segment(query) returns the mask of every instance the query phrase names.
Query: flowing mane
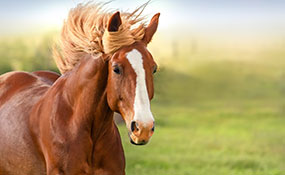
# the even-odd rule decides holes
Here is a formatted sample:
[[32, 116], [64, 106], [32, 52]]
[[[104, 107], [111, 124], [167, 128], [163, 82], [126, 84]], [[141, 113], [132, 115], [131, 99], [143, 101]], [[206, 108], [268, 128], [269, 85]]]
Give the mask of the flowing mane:
[[109, 32], [107, 29], [108, 20], [115, 11], [103, 10], [104, 4], [93, 3], [81, 4], [70, 10], [67, 20], [64, 23], [59, 40], [53, 50], [53, 56], [58, 67], [61, 73], [64, 73], [72, 69], [81, 59], [83, 53], [87, 53], [97, 57], [106, 54], [112, 54], [123, 46], [131, 45], [136, 41], [140, 40], [144, 37], [145, 31], [145, 22], [141, 22], [145, 19], [140, 16], [142, 12], [148, 3], [147, 2], [131, 13], [121, 12], [122, 24], [117, 32]]

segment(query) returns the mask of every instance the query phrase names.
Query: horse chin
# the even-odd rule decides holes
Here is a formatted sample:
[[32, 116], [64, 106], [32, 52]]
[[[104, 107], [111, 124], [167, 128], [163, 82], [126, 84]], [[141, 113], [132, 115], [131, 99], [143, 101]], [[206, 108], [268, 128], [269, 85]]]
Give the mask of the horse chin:
[[142, 145], [146, 145], [148, 142], [147, 141], [143, 142], [135, 142], [132, 138], [130, 133], [127, 135], [129, 135], [130, 143], [134, 145], [141, 146]]
[[143, 145], [147, 144], [147, 142], [136, 143], [131, 139], [130, 138], [130, 142], [134, 145], [140, 146]]

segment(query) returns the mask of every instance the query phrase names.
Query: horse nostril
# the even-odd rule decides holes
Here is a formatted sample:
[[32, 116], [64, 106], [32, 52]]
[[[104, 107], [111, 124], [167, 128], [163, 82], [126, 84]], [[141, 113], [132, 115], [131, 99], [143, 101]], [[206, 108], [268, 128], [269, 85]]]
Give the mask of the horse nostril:
[[151, 130], [153, 133], [155, 129], [155, 123], [153, 121], [153, 126]]
[[137, 122], [133, 121], [131, 123], [131, 131], [134, 132], [136, 127], [136, 123]]

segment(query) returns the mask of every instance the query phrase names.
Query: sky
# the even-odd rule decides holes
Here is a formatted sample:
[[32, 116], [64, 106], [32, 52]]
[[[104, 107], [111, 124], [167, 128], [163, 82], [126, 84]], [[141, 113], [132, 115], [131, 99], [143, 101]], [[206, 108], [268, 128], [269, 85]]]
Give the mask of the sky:
[[[213, 33], [217, 32], [224, 33], [248, 34], [275, 35], [283, 34], [285, 30], [285, 1], [281, 0], [194, 0], [152, 0], [150, 4], [144, 12], [149, 18], [157, 12], [161, 13], [159, 30], [172, 31], [171, 33], [176, 34], [188, 32]], [[74, 7], [80, 2], [88, 2], [77, 0], [16, 0], [0, 0], [0, 35], [19, 34], [38, 31], [46, 31], [54, 29], [59, 29], [67, 15], [70, 8]], [[114, 0], [107, 5], [108, 8], [116, 10], [118, 9], [129, 10], [131, 11], [145, 2], [141, 0]]]

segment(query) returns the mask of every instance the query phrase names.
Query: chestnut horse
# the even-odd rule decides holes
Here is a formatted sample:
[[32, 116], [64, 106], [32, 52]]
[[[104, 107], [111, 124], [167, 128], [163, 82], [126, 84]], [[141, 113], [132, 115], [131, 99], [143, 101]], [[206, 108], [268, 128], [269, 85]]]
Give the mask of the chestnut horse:
[[[54, 54], [56, 62], [62, 74], [61, 76], [55, 73], [42, 71], [30, 73], [22, 72], [11, 72], [0, 76], [0, 175], [118, 175], [125, 175], [125, 159], [120, 136], [117, 128], [113, 121], [113, 115], [115, 111], [121, 114], [127, 126], [131, 143], [142, 146], [148, 142], [154, 131], [154, 119], [150, 109], [150, 101], [154, 96], [153, 75], [157, 66], [148, 50], [147, 45], [156, 31], [158, 24], [159, 14], [155, 15], [147, 26], [142, 22], [137, 10], [133, 13], [116, 12], [116, 13], [102, 12], [100, 4], [82, 4], [71, 10], [62, 30], [60, 41]], [[137, 28], [132, 25], [141, 23]]]

